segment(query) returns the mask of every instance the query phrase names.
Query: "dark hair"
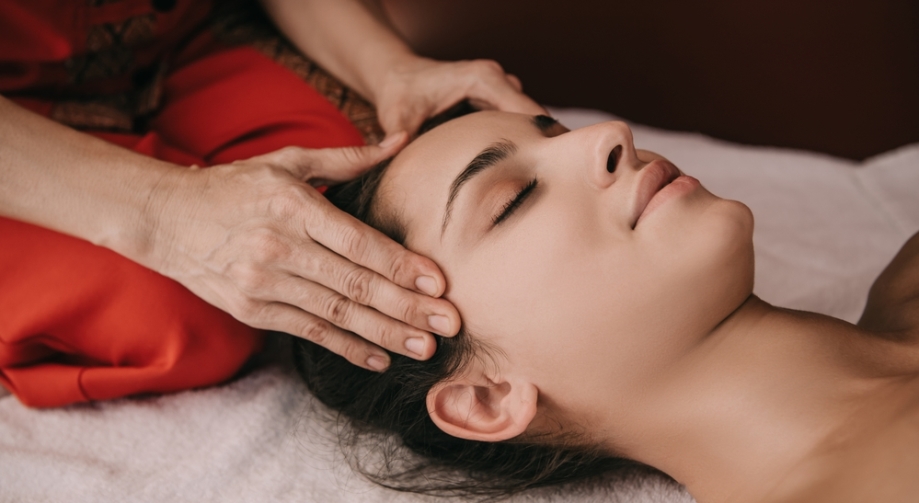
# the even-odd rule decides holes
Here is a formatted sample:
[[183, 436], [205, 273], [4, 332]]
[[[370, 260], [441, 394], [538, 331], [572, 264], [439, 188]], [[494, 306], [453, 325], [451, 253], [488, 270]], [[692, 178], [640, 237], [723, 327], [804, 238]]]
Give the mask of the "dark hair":
[[[297, 370], [315, 396], [350, 421], [350, 427], [340, 433], [352, 454], [352, 465], [370, 480], [393, 489], [441, 496], [458, 495], [492, 499], [507, 496], [531, 488], [551, 485], [613, 473], [630, 474], [647, 469], [632, 461], [607, 455], [597, 448], [575, 445], [559, 446], [560, 442], [528, 438], [496, 443], [465, 440], [445, 434], [430, 419], [426, 405], [426, 395], [434, 385], [452, 377], [474, 358], [489, 358], [488, 349], [463, 329], [453, 338], [437, 337], [438, 347], [433, 357], [426, 361], [419, 361], [397, 354], [391, 354], [391, 365], [385, 372], [377, 373], [354, 366], [343, 358], [311, 342], [294, 337], [294, 359]], [[405, 230], [396, 217], [382, 215], [375, 205], [375, 199], [389, 160], [355, 180], [331, 189], [326, 195], [335, 205], [400, 242], [404, 242]], [[475, 111], [466, 103], [462, 103], [423, 126], [424, 132], [454, 117]], [[406, 452], [404, 446], [423, 458]], [[394, 432], [402, 444], [392, 438]]]

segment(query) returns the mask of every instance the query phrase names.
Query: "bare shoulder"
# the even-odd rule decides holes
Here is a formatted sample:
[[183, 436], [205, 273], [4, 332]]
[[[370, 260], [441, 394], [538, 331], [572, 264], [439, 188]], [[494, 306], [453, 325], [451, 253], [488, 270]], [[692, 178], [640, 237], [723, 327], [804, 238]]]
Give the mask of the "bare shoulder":
[[898, 428], [888, 438], [869, 447], [854, 450], [840, 461], [849, 465], [840, 469], [832, 475], [819, 480], [800, 490], [769, 498], [768, 503], [861, 503], [874, 501], [889, 503], [914, 503], [919, 500], [919, 460], [914, 452], [899, 452], [908, 446], [915, 449], [919, 446], [911, 442], [904, 442], [903, 433], [909, 433]]
[[882, 501], [886, 503], [914, 503], [919, 501], [919, 232], [907, 241], [872, 285], [865, 310], [857, 326], [877, 337], [854, 338], [863, 361], [872, 361], [871, 368], [890, 379], [891, 385], [872, 395], [870, 401], [808, 459], [789, 473], [761, 503], [859, 503], [867, 501]]
[[858, 325], [863, 328], [903, 339], [911, 339], [915, 342], [919, 342], [919, 233], [915, 233], [904, 245], [874, 283], [870, 291], [867, 304]]
[[884, 400], [869, 408], [877, 413], [863, 415], [846, 435], [842, 435], [833, 443], [827, 445], [804, 465], [797, 467], [763, 503], [860, 503], [870, 501], [882, 501], [886, 503], [914, 503], [919, 500], [919, 416], [919, 378], [912, 378], [911, 393], [902, 395], [899, 399]]

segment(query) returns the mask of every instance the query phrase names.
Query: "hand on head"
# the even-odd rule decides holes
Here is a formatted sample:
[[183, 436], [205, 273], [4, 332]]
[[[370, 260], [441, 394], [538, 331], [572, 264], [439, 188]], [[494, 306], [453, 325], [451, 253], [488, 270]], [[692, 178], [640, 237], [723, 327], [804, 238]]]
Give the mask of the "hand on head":
[[436, 61], [423, 58], [413, 58], [407, 63], [392, 68], [378, 88], [376, 103], [380, 123], [387, 135], [402, 131], [415, 132], [426, 119], [443, 111], [465, 98], [477, 109], [506, 111], [532, 115], [547, 114], [546, 110], [523, 93], [520, 81], [516, 76], [506, 73], [496, 61], [480, 60], [449, 62]]
[[363, 367], [381, 371], [389, 365], [389, 355], [379, 348], [425, 360], [435, 352], [436, 344], [430, 332], [449, 337], [460, 331], [459, 314], [450, 302], [438, 298], [446, 289], [444, 276], [431, 259], [412, 253], [373, 228], [338, 210], [312, 187], [354, 179], [382, 161], [396, 154], [407, 143], [407, 131], [416, 132], [424, 120], [465, 99], [480, 108], [541, 115], [546, 111], [521, 92], [520, 81], [492, 61], [440, 62], [418, 58], [390, 71], [377, 96], [379, 120], [388, 137], [378, 146], [312, 150], [292, 147], [232, 164], [187, 172], [193, 183], [174, 184], [162, 227], [160, 271], [182, 283], [199, 296], [253, 327], [286, 332], [317, 343]]
[[400, 132], [376, 146], [313, 150], [291, 147], [233, 164], [183, 172], [181, 182], [163, 184], [169, 189], [156, 242], [159, 271], [179, 281], [197, 295], [253, 327], [286, 332], [316, 342], [360, 366], [380, 371], [389, 365], [389, 356], [380, 347], [418, 359], [430, 358], [437, 346], [430, 332], [452, 337], [459, 329], [459, 314], [449, 302], [438, 298], [445, 290], [445, 279], [433, 261], [408, 251], [376, 230], [335, 208], [312, 185], [351, 179], [396, 153], [406, 143], [406, 135]]

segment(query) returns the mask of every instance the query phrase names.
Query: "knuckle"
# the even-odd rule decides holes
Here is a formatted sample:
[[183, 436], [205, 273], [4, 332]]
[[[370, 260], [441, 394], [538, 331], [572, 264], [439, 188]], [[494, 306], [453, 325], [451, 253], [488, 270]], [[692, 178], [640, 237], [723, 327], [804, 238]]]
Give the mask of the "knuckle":
[[398, 348], [402, 347], [402, 341], [404, 334], [399, 330], [390, 324], [384, 324], [379, 326], [377, 336], [378, 345], [385, 348]]
[[389, 277], [395, 282], [399, 284], [413, 284], [413, 280], [418, 269], [416, 262], [412, 256], [407, 254], [404, 254], [391, 261], [391, 265], [389, 271]]
[[347, 323], [350, 317], [352, 310], [352, 302], [347, 297], [335, 294], [328, 296], [322, 303], [321, 311], [326, 319], [336, 325], [341, 326]]
[[310, 279], [323, 278], [329, 277], [332, 272], [332, 265], [326, 254], [320, 252], [321, 250], [311, 244], [307, 243], [302, 248], [303, 253], [300, 254], [299, 266], [303, 276]]
[[306, 150], [300, 147], [294, 146], [288, 146], [279, 150], [280, 154], [287, 160], [292, 160], [301, 158], [306, 151]]
[[256, 263], [274, 263], [282, 261], [288, 257], [290, 253], [290, 247], [274, 232], [267, 229], [263, 229], [255, 232], [252, 237], [252, 241], [254, 249], [252, 252], [252, 260]]
[[340, 236], [339, 239], [343, 246], [346, 257], [356, 262], [362, 262], [366, 257], [370, 247], [368, 238], [361, 228], [350, 223], [338, 226]]
[[265, 275], [263, 271], [250, 261], [246, 263], [236, 265], [233, 269], [233, 275], [237, 287], [243, 292], [250, 295], [260, 292], [265, 284]]
[[365, 149], [354, 147], [348, 147], [341, 150], [343, 163], [345, 164], [345, 167], [351, 167], [365, 162]]
[[307, 198], [302, 187], [296, 184], [290, 183], [286, 183], [274, 191], [268, 202], [268, 211], [271, 216], [279, 221], [287, 221], [299, 215], [304, 209], [307, 204]]
[[262, 306], [258, 302], [246, 297], [240, 297], [231, 302], [231, 310], [235, 317], [244, 323], [252, 326], [256, 326], [262, 324]]
[[302, 161], [304, 157], [305, 149], [294, 146], [287, 146], [276, 151], [270, 154], [273, 162], [281, 166], [287, 166], [296, 164]]
[[281, 174], [279, 169], [268, 163], [261, 162], [257, 163], [247, 163], [248, 168], [246, 174], [249, 179], [250, 183], [270, 184], [278, 182], [281, 178]]
[[406, 322], [410, 322], [415, 319], [419, 318], [419, 313], [418, 302], [411, 296], [407, 295], [396, 302], [395, 311], [400, 317], [400, 319]]
[[321, 151], [321, 155], [316, 159], [315, 164], [317, 171], [324, 173], [338, 173], [347, 170], [361, 161], [359, 151], [356, 147], [340, 147], [342, 148], [326, 149]]
[[349, 361], [357, 365], [362, 365], [364, 360], [366, 359], [366, 353], [364, 349], [364, 345], [353, 341], [348, 341], [348, 342], [336, 348], [336, 352]]
[[301, 337], [321, 346], [326, 347], [329, 345], [332, 334], [330, 327], [316, 320], [305, 320], [299, 328], [298, 332]]
[[366, 270], [355, 268], [345, 273], [342, 283], [342, 293], [355, 302], [366, 305], [370, 302], [373, 296], [374, 278], [373, 274]]
[[504, 73], [502, 66], [496, 61], [487, 59], [473, 61], [475, 70], [484, 74]]

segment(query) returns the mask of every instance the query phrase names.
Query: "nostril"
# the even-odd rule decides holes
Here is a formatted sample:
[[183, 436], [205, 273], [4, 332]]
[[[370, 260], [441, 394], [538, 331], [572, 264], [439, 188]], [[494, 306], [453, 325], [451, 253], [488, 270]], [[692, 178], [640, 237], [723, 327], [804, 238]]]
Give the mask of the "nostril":
[[616, 169], [622, 150], [622, 145], [617, 145], [610, 153], [607, 160], [607, 171], [612, 174]]

